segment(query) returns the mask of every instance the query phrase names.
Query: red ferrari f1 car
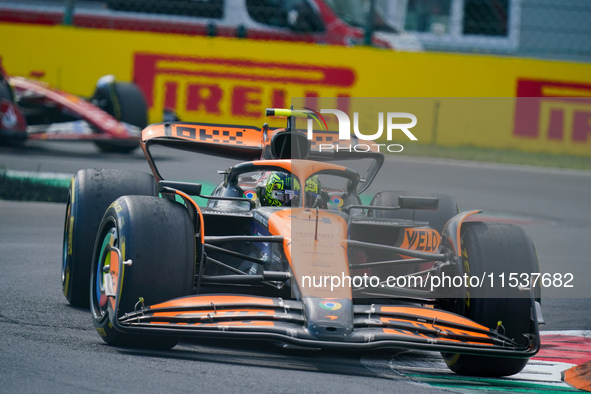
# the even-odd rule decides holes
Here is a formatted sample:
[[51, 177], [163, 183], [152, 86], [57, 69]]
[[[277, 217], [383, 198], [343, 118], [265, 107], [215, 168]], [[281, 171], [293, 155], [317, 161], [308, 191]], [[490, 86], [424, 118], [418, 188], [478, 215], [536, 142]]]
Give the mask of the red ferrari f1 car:
[[[105, 342], [112, 345], [171, 349], [181, 337], [225, 337], [267, 340], [295, 347], [351, 349], [404, 348], [440, 351], [450, 369], [461, 374], [488, 376], [512, 375], [520, 371], [541, 346], [538, 325], [541, 315], [539, 286], [497, 288], [490, 279], [507, 272], [530, 275], [539, 272], [534, 245], [522, 229], [513, 225], [465, 220], [480, 211], [459, 212], [455, 199], [446, 195], [388, 191], [379, 192], [367, 206], [360, 198], [383, 164], [383, 155], [377, 151], [319, 150], [319, 140], [338, 141], [337, 133], [321, 130], [312, 142], [295, 126], [296, 116], [313, 116], [313, 112], [269, 109], [266, 114], [287, 116], [287, 128], [277, 129], [181, 122], [154, 124], [143, 130], [141, 144], [153, 175], [119, 170], [81, 170], [73, 177], [65, 217], [62, 276], [63, 292], [72, 305], [89, 305], [96, 330]], [[201, 184], [164, 179], [152, 149], [161, 146], [244, 161], [221, 172], [224, 181], [209, 195], [203, 194]], [[361, 162], [369, 163], [362, 172], [349, 167]], [[201, 206], [196, 203], [198, 197], [209, 201]]]
[[99, 79], [94, 93], [89, 100], [52, 88], [44, 82], [20, 77], [9, 77], [0, 65], [0, 141], [12, 145], [21, 145], [26, 140], [93, 140], [101, 151], [126, 153], [138, 148], [141, 131], [148, 123], [146, 99], [140, 89], [134, 84], [115, 81], [114, 76], [105, 76]]

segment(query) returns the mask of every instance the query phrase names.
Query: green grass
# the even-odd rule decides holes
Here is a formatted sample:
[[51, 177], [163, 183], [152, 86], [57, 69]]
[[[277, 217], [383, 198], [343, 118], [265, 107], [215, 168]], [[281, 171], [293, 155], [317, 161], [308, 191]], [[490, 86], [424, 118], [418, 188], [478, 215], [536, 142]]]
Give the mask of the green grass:
[[55, 202], [66, 202], [68, 193], [68, 186], [54, 183], [50, 180], [46, 182], [34, 179], [11, 177], [7, 176], [4, 172], [0, 172], [0, 199], [7, 200], [30, 201]]
[[587, 170], [591, 170], [591, 157], [543, 153], [532, 153], [513, 150], [507, 150], [471, 147], [448, 147], [432, 145], [405, 144], [403, 152], [391, 155], [438, 158], [473, 161], [528, 165], [535, 166]]

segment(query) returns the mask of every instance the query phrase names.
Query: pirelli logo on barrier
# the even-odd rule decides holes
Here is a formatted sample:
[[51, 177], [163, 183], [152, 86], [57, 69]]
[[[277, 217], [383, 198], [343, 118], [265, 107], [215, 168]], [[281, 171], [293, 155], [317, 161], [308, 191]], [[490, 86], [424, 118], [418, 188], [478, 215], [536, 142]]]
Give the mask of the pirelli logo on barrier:
[[164, 108], [175, 110], [183, 120], [196, 121], [226, 121], [235, 118], [262, 118], [265, 108], [287, 108], [291, 97], [306, 97], [306, 106], [317, 107], [318, 97], [336, 97], [335, 107], [343, 111], [348, 111], [351, 91], [356, 82], [356, 73], [351, 67], [321, 66], [297, 63], [229, 58], [186, 56], [144, 53], [134, 53], [134, 80], [141, 88], [146, 95], [149, 108], [160, 110]]
[[518, 136], [534, 138], [550, 141], [580, 144], [591, 143], [591, 84], [575, 83], [568, 83], [544, 80], [518, 79], [517, 86], [517, 95], [514, 122], [514, 135]]

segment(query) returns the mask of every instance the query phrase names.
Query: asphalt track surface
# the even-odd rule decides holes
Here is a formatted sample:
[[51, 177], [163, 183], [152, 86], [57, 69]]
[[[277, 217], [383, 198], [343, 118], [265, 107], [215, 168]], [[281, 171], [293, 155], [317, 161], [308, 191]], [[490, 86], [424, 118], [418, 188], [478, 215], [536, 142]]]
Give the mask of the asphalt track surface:
[[[7, 202], [0, 201], [0, 379], [0, 392], [152, 392], [175, 391], [226, 392], [442, 392], [435, 387], [414, 382], [396, 371], [396, 350], [364, 353], [336, 352], [287, 352], [267, 343], [226, 341], [184, 341], [171, 351], [146, 351], [114, 348], [104, 345], [93, 328], [89, 313], [83, 309], [70, 307], [61, 293], [60, 273], [64, 204]], [[521, 224], [531, 236], [536, 246], [542, 272], [574, 273], [574, 287], [569, 289], [548, 288], [543, 290], [544, 330], [591, 330], [591, 293], [589, 286], [591, 267], [588, 250], [591, 228], [591, 210], [588, 205], [591, 194], [591, 175], [587, 172], [565, 171], [444, 161], [394, 158], [389, 160], [369, 191], [397, 190], [435, 191], [455, 196], [462, 210], [483, 209], [489, 218]], [[84, 168], [119, 168], [150, 172], [140, 151], [128, 156], [99, 154], [90, 144], [31, 143], [26, 151], [0, 148], [0, 165], [12, 170], [71, 172]], [[214, 171], [226, 168], [230, 162], [209, 158], [186, 164], [187, 154], [178, 155], [164, 154], [159, 158], [182, 177], [217, 182], [222, 180]], [[373, 360], [370, 365], [362, 360]]]

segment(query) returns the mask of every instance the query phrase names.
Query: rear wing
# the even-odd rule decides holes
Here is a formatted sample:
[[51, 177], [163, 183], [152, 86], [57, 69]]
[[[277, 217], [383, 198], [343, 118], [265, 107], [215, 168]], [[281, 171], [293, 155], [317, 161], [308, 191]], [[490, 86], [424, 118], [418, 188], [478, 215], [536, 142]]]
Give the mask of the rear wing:
[[142, 145], [147, 147], [154, 143], [176, 147], [180, 149], [230, 158], [252, 160], [260, 158], [263, 147], [263, 134], [260, 128], [249, 126], [183, 122], [168, 123], [150, 124], [142, 133]]
[[[283, 129], [270, 129], [266, 123], [262, 129], [252, 126], [183, 122], [167, 123], [150, 124], [142, 133], [142, 143], [148, 145], [157, 142], [168, 145], [175, 142], [179, 148], [202, 153], [222, 156], [230, 158], [252, 160], [261, 158], [263, 150], [274, 134], [291, 131]], [[346, 144], [338, 139], [338, 132], [325, 130], [314, 130], [314, 139], [310, 141], [310, 159], [321, 161], [331, 160], [341, 160], [367, 156], [363, 153], [378, 153], [373, 144], [367, 145], [367, 149], [363, 151], [354, 150], [350, 148], [351, 144]], [[299, 131], [294, 131], [291, 133], [305, 135]], [[352, 136], [352, 142], [358, 142], [356, 137]], [[326, 149], [329, 145], [332, 149]], [[191, 144], [182, 143], [183, 141]]]
[[[373, 149], [366, 151], [358, 151], [352, 150], [350, 144], [348, 151], [344, 145], [344, 141], [339, 141], [337, 132], [325, 130], [315, 131], [314, 136], [304, 157], [275, 157], [277, 151], [286, 152], [289, 156], [296, 140], [307, 140], [304, 132], [291, 129], [289, 121], [286, 129], [272, 129], [265, 123], [262, 129], [253, 126], [185, 122], [168, 122], [150, 125], [142, 131], [141, 145], [153, 172], [160, 181], [162, 179], [155, 165], [150, 152], [150, 146], [154, 144], [167, 146], [172, 148], [239, 160], [249, 161], [265, 159], [307, 159], [319, 161], [331, 161], [365, 159], [372, 159], [372, 163], [362, 176], [362, 183], [358, 191], [360, 193], [367, 189], [381, 167], [384, 159], [382, 154]], [[322, 150], [321, 145], [330, 145], [341, 149]], [[278, 148], [271, 144], [282, 144]], [[275, 138], [280, 135], [289, 138]]]

